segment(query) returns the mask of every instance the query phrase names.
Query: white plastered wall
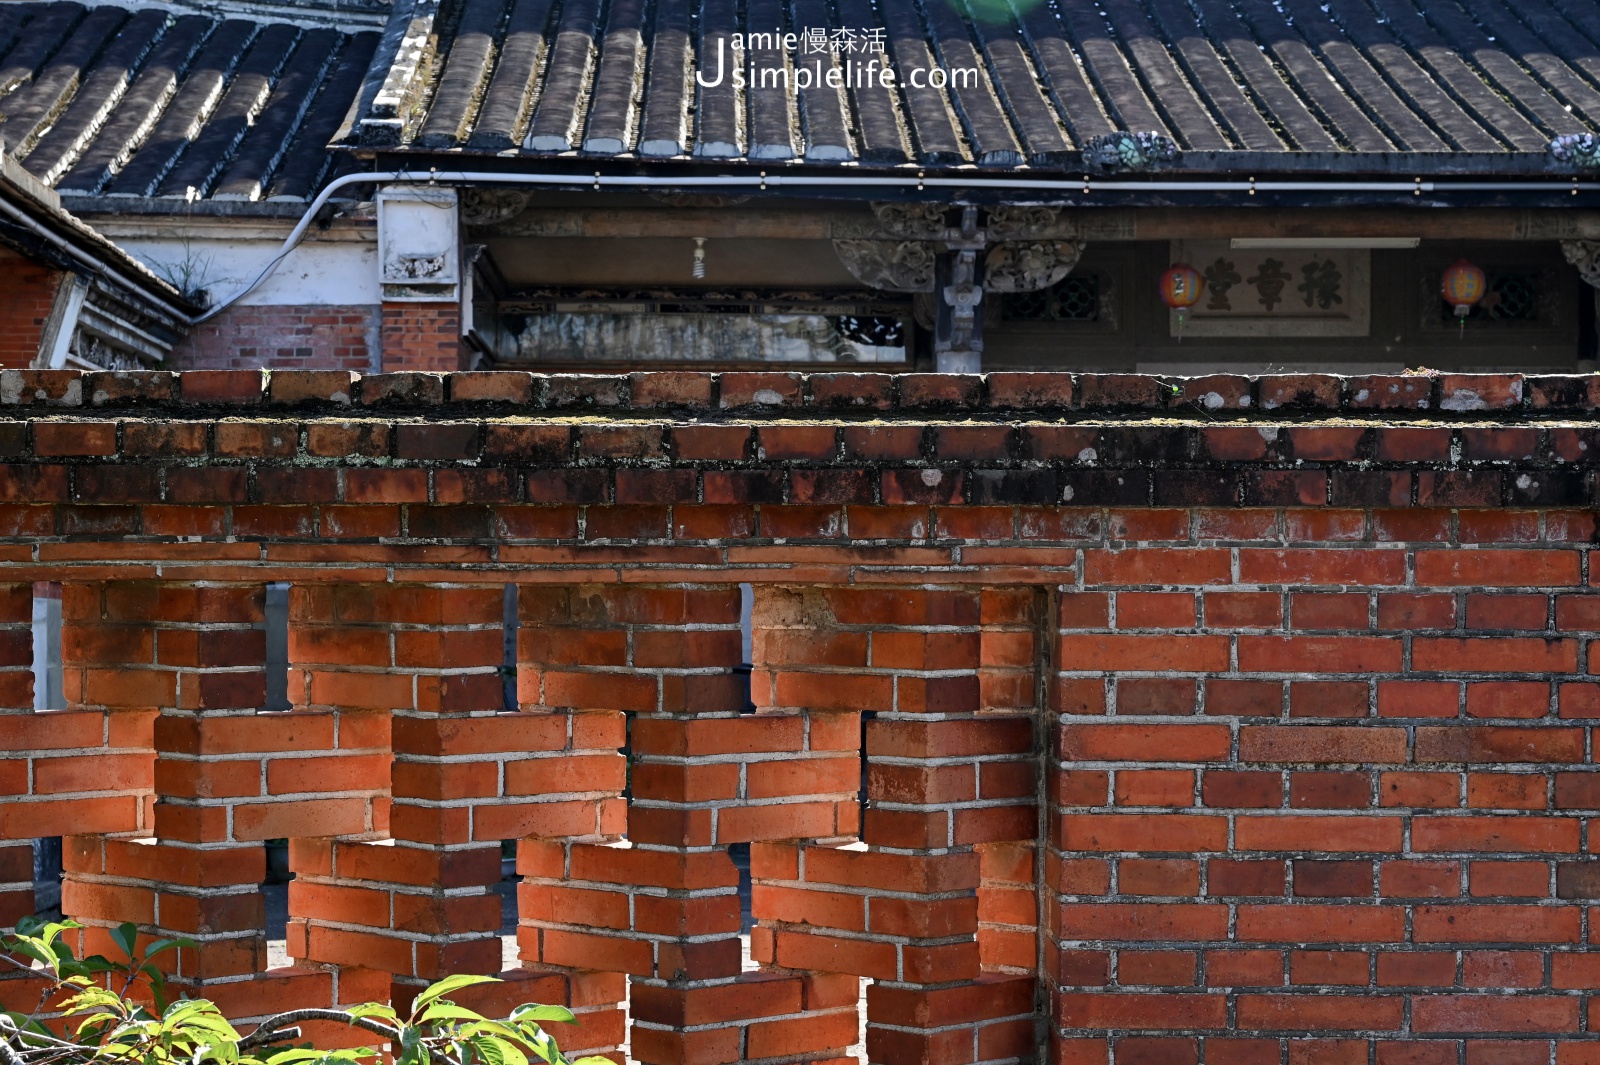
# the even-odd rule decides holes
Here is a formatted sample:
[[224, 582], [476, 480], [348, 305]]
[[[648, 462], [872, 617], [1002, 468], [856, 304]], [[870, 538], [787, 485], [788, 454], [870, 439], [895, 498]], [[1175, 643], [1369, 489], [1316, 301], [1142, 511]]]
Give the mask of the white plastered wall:
[[[268, 224], [246, 219], [187, 220], [131, 218], [97, 218], [91, 224], [179, 288], [206, 289], [214, 306], [244, 287], [276, 256], [293, 223]], [[376, 231], [370, 222], [312, 231], [259, 286], [240, 301], [241, 306], [355, 306], [380, 304]]]

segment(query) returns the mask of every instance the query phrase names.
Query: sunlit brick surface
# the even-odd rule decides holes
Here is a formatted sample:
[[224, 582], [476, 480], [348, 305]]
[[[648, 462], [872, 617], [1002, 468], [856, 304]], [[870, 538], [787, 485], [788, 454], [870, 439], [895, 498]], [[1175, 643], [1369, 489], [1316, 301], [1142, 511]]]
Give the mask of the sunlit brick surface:
[[[442, 973], [501, 971], [501, 841], [518, 840], [516, 969], [468, 999], [496, 1009], [531, 1000], [570, 1003], [581, 1020], [562, 1042], [659, 1065], [834, 1062], [862, 1047], [869, 1063], [1128, 1065], [1593, 1065], [1593, 817], [1600, 804], [1590, 724], [1600, 714], [1593, 494], [1600, 433], [1577, 418], [1588, 383], [1528, 378], [1429, 378], [1426, 408], [1354, 415], [1366, 386], [1330, 378], [1235, 381], [1261, 401], [1229, 424], [1187, 422], [1149, 380], [670, 374], [614, 378], [243, 373], [20, 378], [0, 414], [0, 706], [0, 920], [31, 909], [30, 838], [67, 835], [63, 905], [95, 950], [118, 921], [200, 944], [165, 956], [175, 979], [245, 1019], [283, 1007], [405, 997]], [[66, 710], [33, 713], [29, 670], [32, 581], [61, 583]], [[267, 969], [261, 897], [266, 839], [289, 839], [289, 968]], [[266, 713], [265, 586], [288, 582], [288, 712]], [[746, 956], [734, 844], [749, 844], [752, 909]], [[1465, 389], [1486, 406], [1429, 422], [1420, 412]], [[801, 397], [775, 415], [748, 406], [761, 390]], [[0, 999], [33, 1008], [28, 979], [10, 977]], [[506, 585], [516, 585], [515, 635], [506, 634]]]

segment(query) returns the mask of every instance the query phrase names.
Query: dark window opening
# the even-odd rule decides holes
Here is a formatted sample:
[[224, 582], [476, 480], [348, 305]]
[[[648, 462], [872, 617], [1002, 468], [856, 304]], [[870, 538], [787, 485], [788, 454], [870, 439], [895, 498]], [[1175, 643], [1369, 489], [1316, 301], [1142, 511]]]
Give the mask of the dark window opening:
[[519, 710], [518, 682], [517, 677], [519, 616], [518, 585], [506, 584], [503, 588], [503, 658], [500, 670], [502, 686], [502, 708], [504, 712], [513, 713]]
[[60, 917], [63, 866], [62, 837], [45, 837], [32, 840], [34, 901], [35, 915], [55, 919]]
[[285, 712], [293, 709], [289, 693], [288, 630], [289, 583], [273, 582], [266, 586], [264, 610], [265, 650], [265, 681], [266, 699], [263, 709], [268, 712]]
[[517, 939], [519, 922], [519, 885], [522, 879], [516, 869], [518, 840], [503, 840], [500, 847], [501, 877], [492, 890], [500, 897], [501, 915], [501, 925], [499, 931], [502, 947], [502, 970], [512, 970], [520, 967], [518, 943]]
[[1017, 321], [1076, 321], [1093, 322], [1099, 319], [1100, 295], [1099, 277], [1091, 275], [1069, 275], [1049, 288], [1036, 291], [1003, 294], [1001, 301], [1002, 319]]
[[[36, 713], [65, 709], [62, 655], [62, 591], [60, 583], [36, 582], [33, 587], [32, 614], [32, 648], [33, 708]], [[32, 874], [35, 914], [53, 920], [60, 917], [63, 864], [62, 838], [58, 836], [32, 839]]]
[[62, 641], [62, 592], [60, 583], [36, 582], [33, 587], [32, 632], [32, 666], [34, 698], [33, 707], [36, 712], [65, 709], [66, 705], [63, 690]]
[[756, 708], [753, 702], [752, 693], [753, 623], [753, 586], [749, 584], [739, 584], [741, 604], [741, 636], [742, 662], [734, 669], [735, 675], [742, 677], [744, 688], [744, 704], [741, 708], [741, 714], [753, 714]]
[[750, 962], [749, 934], [754, 924], [752, 905], [751, 847], [749, 842], [737, 842], [728, 845], [728, 855], [739, 874], [738, 893], [741, 920], [741, 932], [744, 939], [743, 948], [747, 968], [753, 967]]
[[264, 930], [266, 941], [266, 967], [270, 970], [290, 965], [287, 940], [289, 884], [297, 878], [291, 867], [288, 838], [275, 838], [264, 841], [266, 876], [259, 889], [263, 904]]
[[877, 718], [878, 714], [877, 710], [866, 710], [860, 716], [859, 762], [860, 766], [858, 799], [859, 805], [859, 822], [865, 825], [869, 802], [869, 763], [867, 749], [867, 736], [869, 723]]
[[[1516, 272], [1500, 273], [1486, 272], [1486, 292], [1465, 317], [1466, 322], [1535, 322], [1539, 320], [1541, 289], [1538, 275], [1531, 272]], [[1454, 307], [1441, 298], [1439, 303], [1441, 320], [1452, 323], [1459, 320]]]

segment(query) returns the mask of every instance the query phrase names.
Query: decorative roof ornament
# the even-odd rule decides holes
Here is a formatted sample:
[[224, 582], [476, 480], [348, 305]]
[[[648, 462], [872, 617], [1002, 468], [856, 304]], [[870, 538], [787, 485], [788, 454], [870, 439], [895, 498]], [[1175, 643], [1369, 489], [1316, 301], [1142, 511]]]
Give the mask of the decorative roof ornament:
[[1122, 131], [1090, 137], [1083, 145], [1084, 170], [1092, 174], [1104, 174], [1124, 172], [1146, 172], [1162, 169], [1174, 163], [1178, 156], [1178, 147], [1170, 137], [1155, 131], [1131, 132]]
[[1568, 168], [1582, 170], [1600, 169], [1600, 137], [1593, 133], [1563, 134], [1551, 140], [1547, 148], [1547, 155], [1557, 165]]

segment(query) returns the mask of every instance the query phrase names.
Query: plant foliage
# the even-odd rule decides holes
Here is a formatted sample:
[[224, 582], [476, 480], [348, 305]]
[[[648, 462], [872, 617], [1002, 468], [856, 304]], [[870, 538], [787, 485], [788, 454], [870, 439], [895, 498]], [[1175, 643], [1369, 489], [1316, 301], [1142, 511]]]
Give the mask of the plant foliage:
[[[564, 1006], [521, 1005], [504, 1020], [490, 1019], [449, 999], [451, 992], [496, 980], [488, 976], [456, 975], [433, 984], [416, 996], [409, 1016], [403, 1018], [392, 1006], [373, 1002], [346, 1009], [297, 1009], [266, 1018], [247, 1035], [241, 1035], [210, 1000], [170, 996], [162, 974], [152, 959], [167, 951], [196, 946], [187, 939], [159, 939], [140, 946], [136, 927], [129, 922], [110, 932], [125, 961], [96, 955], [77, 959], [61, 933], [81, 927], [72, 921], [47, 923], [25, 918], [13, 936], [0, 936], [0, 962], [9, 968], [31, 971], [43, 984], [38, 1006], [30, 1013], [0, 1012], [0, 1065], [308, 1065], [362, 1065], [380, 1058], [375, 1047], [320, 1049], [301, 1041], [300, 1023], [311, 1020], [343, 1022], [375, 1035], [399, 1065], [612, 1065], [609, 1058], [592, 1056], [570, 1061], [542, 1025], [576, 1019]], [[54, 1031], [43, 1022], [54, 1016]]]

